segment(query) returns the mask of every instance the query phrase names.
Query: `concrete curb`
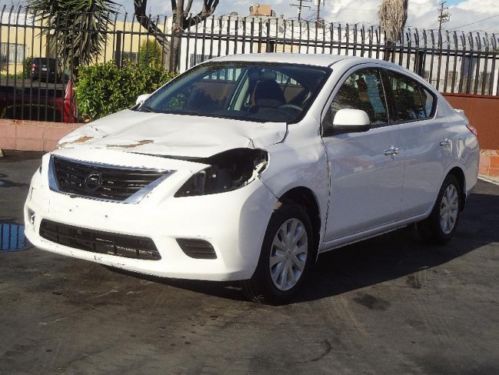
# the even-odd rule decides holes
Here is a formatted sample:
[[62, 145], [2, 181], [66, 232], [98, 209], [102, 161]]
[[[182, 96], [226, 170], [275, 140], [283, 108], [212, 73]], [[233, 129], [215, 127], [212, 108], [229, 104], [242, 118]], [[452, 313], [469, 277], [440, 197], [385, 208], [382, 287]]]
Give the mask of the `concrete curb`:
[[497, 185], [498, 187], [499, 185], [499, 178], [492, 178], [487, 176], [479, 175], [478, 178], [480, 180]]

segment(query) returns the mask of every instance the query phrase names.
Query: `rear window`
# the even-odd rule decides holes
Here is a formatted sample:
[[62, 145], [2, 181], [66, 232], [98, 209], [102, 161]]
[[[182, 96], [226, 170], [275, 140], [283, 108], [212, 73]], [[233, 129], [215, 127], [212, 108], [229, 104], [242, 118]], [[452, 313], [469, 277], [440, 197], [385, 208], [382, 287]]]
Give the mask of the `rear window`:
[[393, 101], [393, 107], [391, 115], [393, 121], [398, 122], [403, 122], [420, 120], [424, 120], [433, 117], [435, 108], [435, 98], [424, 86], [406, 76], [394, 72], [388, 71], [388, 77], [389, 87], [392, 93]]

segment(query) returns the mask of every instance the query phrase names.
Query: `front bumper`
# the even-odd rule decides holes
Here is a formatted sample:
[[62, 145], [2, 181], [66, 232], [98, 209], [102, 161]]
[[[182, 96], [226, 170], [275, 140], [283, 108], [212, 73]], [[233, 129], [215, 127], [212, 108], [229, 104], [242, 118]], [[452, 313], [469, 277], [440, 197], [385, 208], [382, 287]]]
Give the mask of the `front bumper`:
[[[46, 182], [46, 175], [36, 172], [33, 178], [25, 206], [25, 233], [31, 243], [40, 249], [135, 272], [163, 277], [187, 279], [222, 281], [229, 280], [242, 280], [250, 278], [256, 268], [265, 232], [272, 212], [277, 200], [258, 178], [242, 188], [226, 193], [192, 197], [178, 198], [161, 196], [159, 200], [157, 195], [173, 189], [169, 187], [162, 189], [158, 186], [147, 199], [137, 204], [126, 204], [101, 201], [71, 196], [51, 191]], [[161, 260], [147, 260], [121, 257], [115, 255], [96, 253], [66, 246], [50, 241], [40, 236], [40, 224], [43, 219], [87, 229], [119, 234], [147, 237], [153, 240], [161, 256]], [[177, 243], [176, 238], [202, 239], [209, 242], [213, 247], [217, 255], [216, 259], [197, 259], [187, 256]], [[168, 180], [161, 184], [169, 184]]]

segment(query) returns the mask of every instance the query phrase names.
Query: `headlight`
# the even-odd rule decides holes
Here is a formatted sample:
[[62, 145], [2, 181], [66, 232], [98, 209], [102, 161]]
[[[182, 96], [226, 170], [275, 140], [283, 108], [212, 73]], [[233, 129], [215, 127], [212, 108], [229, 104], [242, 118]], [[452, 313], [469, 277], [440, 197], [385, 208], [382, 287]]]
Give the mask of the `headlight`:
[[203, 159], [191, 160], [198, 162], [211, 165], [210, 166], [192, 176], [179, 190], [174, 197], [196, 196], [219, 193], [234, 190], [246, 185], [255, 179], [254, 178], [266, 168], [268, 160], [268, 154], [264, 150], [241, 148], [227, 151], [215, 155], [209, 158]]

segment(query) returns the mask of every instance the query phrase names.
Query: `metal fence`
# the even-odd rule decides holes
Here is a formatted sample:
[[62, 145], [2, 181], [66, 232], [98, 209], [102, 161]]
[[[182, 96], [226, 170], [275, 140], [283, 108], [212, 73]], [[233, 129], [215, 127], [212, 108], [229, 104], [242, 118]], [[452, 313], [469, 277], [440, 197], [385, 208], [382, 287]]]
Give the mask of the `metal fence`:
[[[166, 69], [181, 72], [207, 59], [220, 55], [272, 52], [351, 55], [390, 60], [420, 74], [443, 93], [465, 93], [479, 95], [498, 95], [499, 89], [498, 38], [496, 34], [447, 31], [408, 29], [403, 33], [403, 40], [395, 44], [387, 43], [379, 27], [301, 21], [272, 17], [212, 16], [185, 30], [172, 32], [172, 18], [163, 16], [149, 17], [140, 20], [132, 14], [115, 14], [107, 26], [106, 41], [100, 53], [94, 56], [92, 64], [113, 61], [119, 66], [127, 62], [139, 62], [146, 46], [157, 43], [160, 62]], [[3, 6], [0, 11], [0, 117], [73, 122], [77, 119], [72, 87], [66, 85], [67, 76], [58, 57], [54, 41], [57, 25], [43, 24], [28, 8]], [[172, 58], [173, 45], [178, 45], [177, 59]]]

